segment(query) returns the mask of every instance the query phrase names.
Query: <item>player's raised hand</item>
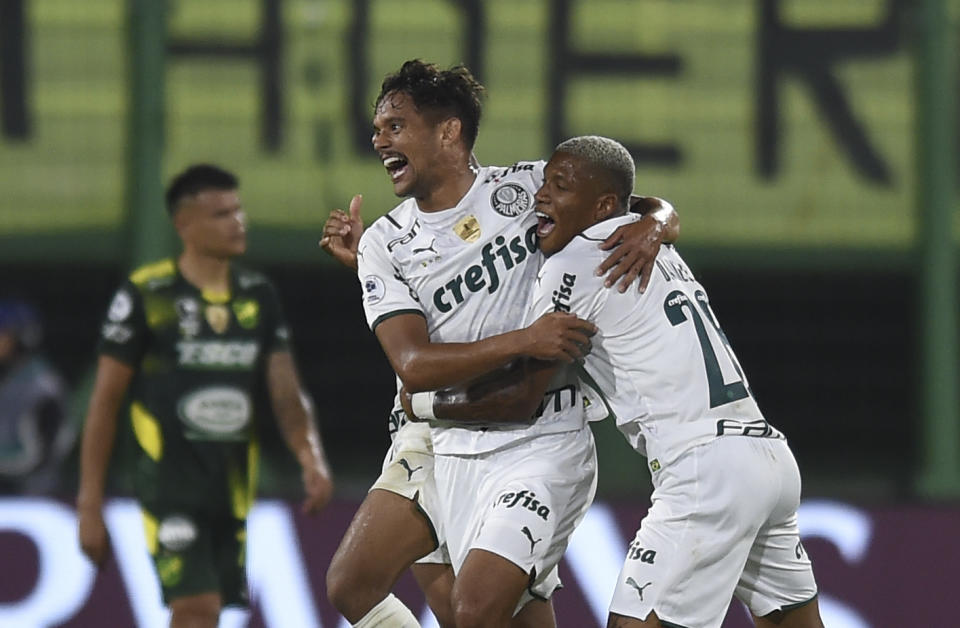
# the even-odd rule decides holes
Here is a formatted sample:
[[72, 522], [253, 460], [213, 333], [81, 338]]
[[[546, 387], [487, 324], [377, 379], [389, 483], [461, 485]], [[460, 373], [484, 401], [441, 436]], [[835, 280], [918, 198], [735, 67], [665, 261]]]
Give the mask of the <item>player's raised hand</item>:
[[302, 477], [306, 495], [302, 507], [303, 512], [310, 514], [317, 513], [327, 505], [333, 496], [334, 484], [328, 469], [319, 465], [314, 466], [307, 466], [303, 468]]
[[530, 357], [547, 361], [561, 361], [569, 363], [582, 358], [589, 353], [591, 346], [590, 338], [596, 333], [597, 329], [593, 323], [579, 318], [573, 314], [561, 312], [551, 312], [542, 316], [524, 330], [524, 354]]
[[601, 263], [596, 272], [599, 277], [608, 273], [605, 285], [610, 288], [620, 279], [618, 290], [622, 293], [639, 277], [639, 292], [644, 292], [648, 284], [664, 234], [664, 224], [652, 216], [644, 215], [640, 220], [617, 228], [601, 245], [601, 249], [612, 250], [609, 256]]
[[323, 236], [319, 242], [320, 247], [345, 266], [357, 270], [357, 248], [364, 229], [361, 217], [362, 195], [358, 194], [351, 199], [348, 214], [340, 209], [333, 210], [324, 225]]
[[98, 567], [102, 567], [110, 555], [110, 541], [100, 508], [78, 508], [78, 536], [81, 549], [86, 556]]

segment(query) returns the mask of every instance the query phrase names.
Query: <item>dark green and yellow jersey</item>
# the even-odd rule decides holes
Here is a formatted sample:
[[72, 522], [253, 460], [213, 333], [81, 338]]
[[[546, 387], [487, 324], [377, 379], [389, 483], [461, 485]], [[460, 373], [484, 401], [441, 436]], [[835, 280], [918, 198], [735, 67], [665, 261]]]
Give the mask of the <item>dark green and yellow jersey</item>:
[[254, 427], [257, 415], [267, 409], [265, 363], [271, 352], [288, 350], [289, 334], [274, 288], [262, 274], [233, 266], [229, 294], [214, 295], [203, 292], [180, 276], [173, 258], [143, 266], [132, 273], [113, 297], [101, 331], [100, 351], [137, 369], [130, 396], [132, 426], [142, 452], [135, 474], [136, 493], [146, 507], [181, 504], [186, 507], [229, 503], [237, 516], [243, 516], [249, 508], [255, 476], [256, 446]]

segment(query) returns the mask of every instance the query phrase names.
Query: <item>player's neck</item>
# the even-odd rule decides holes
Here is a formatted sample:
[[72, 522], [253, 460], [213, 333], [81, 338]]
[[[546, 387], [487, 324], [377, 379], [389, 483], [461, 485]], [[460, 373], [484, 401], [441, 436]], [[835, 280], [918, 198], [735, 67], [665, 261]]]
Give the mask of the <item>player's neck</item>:
[[438, 182], [426, 196], [416, 198], [419, 209], [424, 212], [434, 212], [453, 208], [459, 203], [471, 188], [478, 175], [478, 169], [465, 161], [450, 169], [440, 177]]
[[182, 276], [190, 283], [202, 291], [218, 293], [229, 293], [230, 281], [230, 258], [221, 258], [204, 255], [187, 248], [179, 257], [177, 265]]

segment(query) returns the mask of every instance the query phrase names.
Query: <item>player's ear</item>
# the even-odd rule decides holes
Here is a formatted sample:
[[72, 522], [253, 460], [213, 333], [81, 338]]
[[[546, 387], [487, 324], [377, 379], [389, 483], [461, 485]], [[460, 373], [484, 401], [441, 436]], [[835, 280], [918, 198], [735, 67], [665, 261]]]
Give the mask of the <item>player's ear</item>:
[[446, 144], [452, 144], [460, 140], [462, 131], [462, 123], [460, 119], [455, 117], [451, 117], [444, 120], [441, 124], [441, 139]]
[[175, 230], [180, 237], [183, 238], [189, 228], [193, 215], [190, 207], [184, 206], [184, 203], [174, 211], [172, 218], [172, 223]]
[[595, 210], [594, 217], [597, 222], [604, 220], [613, 215], [617, 210], [619, 204], [617, 194], [610, 192], [602, 195], [598, 198]]

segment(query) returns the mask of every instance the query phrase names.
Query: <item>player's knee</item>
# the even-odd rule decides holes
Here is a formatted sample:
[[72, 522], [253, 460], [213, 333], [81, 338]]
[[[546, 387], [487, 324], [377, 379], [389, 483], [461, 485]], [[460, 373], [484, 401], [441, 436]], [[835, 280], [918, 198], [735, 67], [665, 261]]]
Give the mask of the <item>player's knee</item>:
[[453, 609], [455, 625], [459, 628], [466, 628], [500, 626], [508, 626], [511, 619], [513, 608], [505, 606], [493, 596], [485, 595], [474, 595], [455, 589], [453, 599]]
[[428, 606], [433, 613], [440, 628], [456, 628], [457, 624], [451, 601], [451, 593], [449, 589], [445, 593], [438, 591], [427, 589], [424, 592]]
[[216, 628], [221, 608], [220, 598], [216, 595], [207, 594], [176, 599], [170, 603], [171, 617], [170, 628]]
[[351, 612], [351, 608], [357, 606], [357, 584], [352, 575], [351, 571], [338, 561], [334, 560], [329, 567], [326, 576], [326, 589], [328, 598], [336, 609], [349, 618], [353, 615], [363, 615], [362, 609]]
[[339, 612], [352, 621], [356, 621], [366, 613], [389, 593], [389, 583], [383, 584], [378, 583], [376, 578], [360, 569], [348, 561], [334, 559], [328, 570], [326, 576], [326, 584], [327, 596], [331, 603]]

